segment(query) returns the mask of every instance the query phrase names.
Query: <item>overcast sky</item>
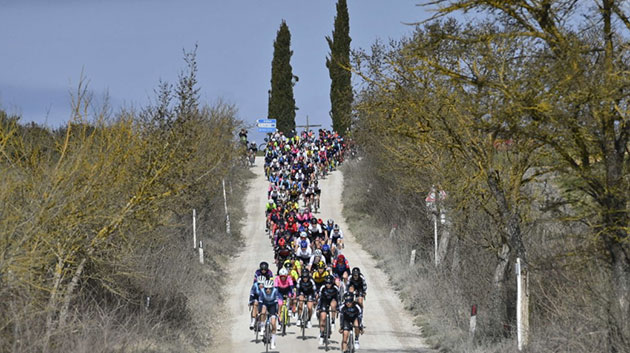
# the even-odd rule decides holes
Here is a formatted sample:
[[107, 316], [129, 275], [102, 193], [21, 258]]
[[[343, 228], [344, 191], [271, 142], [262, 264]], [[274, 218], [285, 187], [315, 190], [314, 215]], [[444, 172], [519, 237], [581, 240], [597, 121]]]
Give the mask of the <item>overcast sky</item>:
[[[286, 20], [292, 35], [293, 71], [300, 79], [294, 90], [298, 110], [297, 123], [302, 124], [308, 114], [312, 122], [330, 126], [329, 78], [325, 63], [328, 47], [324, 37], [332, 33], [336, 0], [31, 0], [0, 0], [0, 107], [12, 113], [20, 113], [25, 121], [33, 121], [55, 127], [65, 123], [69, 117], [70, 99], [69, 90], [76, 89], [82, 70], [89, 81], [90, 88], [98, 96], [108, 91], [114, 108], [125, 105], [142, 106], [147, 104], [159, 79], [175, 82], [179, 71], [183, 68], [182, 49], [191, 49], [198, 43], [199, 82], [203, 99], [210, 103], [221, 97], [239, 108], [239, 118], [249, 123], [266, 116], [274, 38], [282, 19]], [[367, 48], [377, 39], [397, 39], [413, 30], [407, 23], [424, 19], [429, 15], [423, 7], [416, 6], [421, 0], [348, 0], [352, 49]]]

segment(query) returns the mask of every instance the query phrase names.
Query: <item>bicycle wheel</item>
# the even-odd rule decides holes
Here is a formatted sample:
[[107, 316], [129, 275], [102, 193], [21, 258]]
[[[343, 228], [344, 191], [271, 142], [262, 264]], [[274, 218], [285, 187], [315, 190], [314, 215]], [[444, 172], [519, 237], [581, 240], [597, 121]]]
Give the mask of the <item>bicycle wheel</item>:
[[302, 304], [302, 339], [306, 341], [305, 330], [307, 326], [308, 312], [308, 308], [306, 304], [306, 302], [305, 300]]
[[355, 352], [354, 345], [354, 329], [353, 329], [349, 332], [347, 346], [347, 350], [349, 353], [353, 353]]
[[282, 336], [285, 336], [286, 334], [286, 329], [288, 321], [288, 310], [286, 304], [287, 303], [284, 303], [281, 311], [282, 323]]
[[268, 317], [265, 327], [265, 344], [266, 352], [269, 352], [271, 341], [271, 325]]
[[264, 151], [266, 149], [267, 145], [266, 143], [262, 143], [258, 146], [258, 150], [260, 151]]
[[329, 341], [331, 325], [330, 318], [330, 314], [327, 310], [326, 312], [326, 324], [324, 332], [325, 350], [326, 351], [330, 350], [329, 349]]

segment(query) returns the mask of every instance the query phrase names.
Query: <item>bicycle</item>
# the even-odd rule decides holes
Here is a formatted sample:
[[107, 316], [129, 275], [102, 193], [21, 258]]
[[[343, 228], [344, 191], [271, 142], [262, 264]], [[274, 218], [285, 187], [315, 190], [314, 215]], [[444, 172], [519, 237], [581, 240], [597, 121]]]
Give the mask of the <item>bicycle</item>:
[[263, 341], [265, 345], [266, 352], [269, 352], [272, 336], [271, 330], [270, 315], [267, 315], [267, 317], [265, 325], [265, 331], [263, 337]]
[[301, 313], [301, 320], [302, 340], [306, 340], [305, 330], [306, 330], [309, 317], [308, 316], [308, 312], [307, 299], [303, 300], [301, 306], [302, 306]]
[[326, 321], [325, 325], [324, 334], [325, 352], [329, 350], [330, 339], [331, 333], [331, 323], [330, 312], [330, 308], [331, 307], [327, 306], [324, 312], [326, 313]]
[[355, 333], [354, 334], [354, 329], [360, 329], [362, 328], [359, 326], [352, 326], [355, 328], [352, 330], [349, 331], [348, 338], [346, 342], [346, 350], [342, 353], [354, 353], [355, 351], [354, 341], [355, 341], [354, 337]]
[[254, 324], [255, 339], [255, 343], [258, 343], [259, 341], [259, 335], [260, 329], [259, 331], [261, 313], [258, 313], [256, 316]]
[[349, 334], [348, 335], [348, 339], [346, 342], [346, 351], [343, 353], [353, 353], [355, 352], [354, 345], [354, 330], [350, 330]]
[[287, 302], [287, 296], [283, 296], [283, 304], [281, 308], [280, 309], [280, 316], [282, 336], [286, 336], [286, 328], [291, 325], [290, 324], [290, 320], [288, 307]]

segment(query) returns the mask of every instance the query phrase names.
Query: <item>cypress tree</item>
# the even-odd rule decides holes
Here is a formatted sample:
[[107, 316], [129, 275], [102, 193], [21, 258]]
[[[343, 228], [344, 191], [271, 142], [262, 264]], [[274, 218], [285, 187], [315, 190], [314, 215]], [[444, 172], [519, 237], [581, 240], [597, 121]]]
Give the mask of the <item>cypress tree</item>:
[[285, 21], [283, 20], [274, 43], [274, 52], [272, 62], [271, 85], [271, 89], [269, 93], [268, 118], [273, 119], [277, 119], [277, 129], [286, 134], [290, 135], [295, 128], [295, 113], [296, 107], [293, 92], [294, 78], [296, 83], [298, 78], [292, 74], [292, 68], [290, 64], [290, 59], [293, 53], [290, 49], [290, 34], [289, 29]]
[[332, 38], [326, 37], [330, 50], [330, 54], [326, 61], [326, 65], [329, 71], [329, 75], [331, 79], [331, 87], [330, 91], [331, 107], [330, 115], [333, 123], [333, 129], [343, 135], [347, 132], [351, 124], [351, 119], [353, 95], [351, 83], [350, 60], [350, 45], [351, 39], [349, 33], [349, 18], [347, 4], [346, 0], [339, 0], [336, 5], [337, 13], [334, 23], [334, 27]]

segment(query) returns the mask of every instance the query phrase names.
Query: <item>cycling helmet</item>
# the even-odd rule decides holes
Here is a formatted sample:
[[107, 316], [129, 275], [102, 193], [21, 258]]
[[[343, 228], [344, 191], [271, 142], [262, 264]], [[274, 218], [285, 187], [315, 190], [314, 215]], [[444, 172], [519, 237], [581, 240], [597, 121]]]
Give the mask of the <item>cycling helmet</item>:
[[290, 260], [286, 260], [288, 261], [285, 261], [284, 266], [284, 268], [288, 270], [293, 266]]
[[318, 224], [323, 224], [323, 221], [320, 217], [317, 221]]
[[273, 280], [268, 280], [264, 282], [264, 287], [265, 289], [269, 289], [273, 288], [274, 282]]
[[357, 267], [356, 267], [352, 269], [352, 275], [360, 275], [361, 273], [359, 268]]
[[334, 228], [335, 231], [340, 230], [340, 228], [338, 224], [336, 224], [335, 223]]
[[330, 246], [328, 244], [324, 244], [322, 247], [322, 252], [326, 252], [330, 251]]
[[317, 265], [317, 269], [325, 269], [326, 267], [325, 263], [322, 261], [320, 261]]
[[308, 244], [306, 240], [302, 240], [300, 243], [300, 246], [302, 249], [307, 248]]
[[307, 233], [304, 231], [303, 230], [300, 234], [300, 237], [307, 237]]
[[314, 256], [322, 256], [322, 251], [320, 249], [316, 249], [314, 252]]
[[284, 268], [280, 269], [279, 274], [279, 276], [288, 276], [288, 272], [286, 268], [282, 267]]
[[266, 282], [266, 277], [264, 276], [258, 276], [256, 280], [257, 283], [264, 284], [265, 280]]
[[334, 282], [334, 277], [331, 275], [329, 275], [325, 277], [325, 282], [323, 283], [328, 284], [333, 284]]
[[349, 293], [349, 292], [345, 294], [344, 293], [343, 299], [344, 303], [350, 303], [354, 302], [354, 297], [353, 293]]
[[278, 242], [278, 245], [282, 247], [286, 245], [286, 240], [284, 238], [280, 238]]
[[261, 271], [268, 270], [269, 266], [268, 263], [263, 261], [263, 262], [260, 263], [259, 268]]
[[337, 260], [343, 262], [345, 260], [345, 256], [342, 254], [340, 254], [337, 258]]
[[334, 220], [332, 219], [328, 219], [327, 222], [327, 224], [334, 224]]
[[310, 278], [310, 274], [308, 270], [309, 269], [304, 269], [301, 274], [302, 279], [303, 278], [307, 277], [305, 278]]

